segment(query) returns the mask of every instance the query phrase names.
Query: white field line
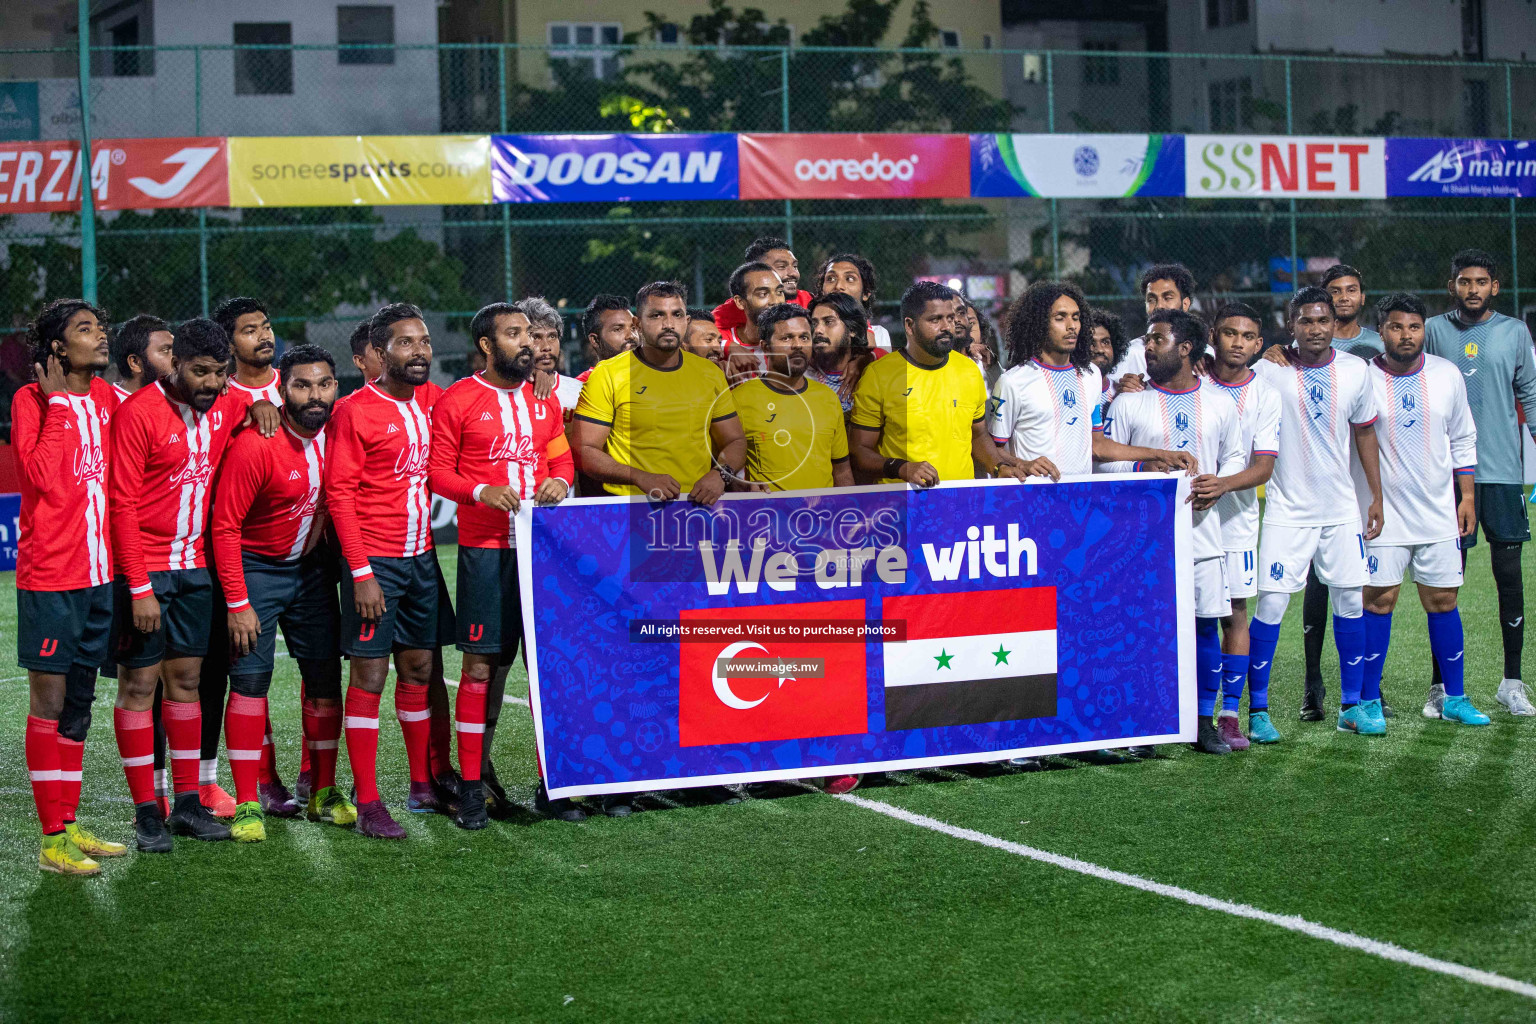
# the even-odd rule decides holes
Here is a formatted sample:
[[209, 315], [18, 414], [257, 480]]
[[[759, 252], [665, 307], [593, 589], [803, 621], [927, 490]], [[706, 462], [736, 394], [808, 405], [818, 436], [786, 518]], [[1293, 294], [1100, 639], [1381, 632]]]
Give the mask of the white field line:
[[[530, 705], [527, 699], [510, 695], [503, 695], [503, 704], [524, 706], [529, 707]], [[445, 680], [446, 686], [455, 687], [459, 685], [458, 681], [450, 680]]]
[[1185, 902], [1190, 905], [1272, 925], [1350, 949], [1494, 989], [1508, 991], [1536, 1001], [1536, 985], [1429, 956], [1388, 943], [1321, 925], [1297, 916], [1276, 914], [1247, 905], [1216, 898], [1067, 856], [1057, 854], [956, 826], [879, 801], [846, 794], [834, 797], [842, 801], [932, 831], [1096, 878]]

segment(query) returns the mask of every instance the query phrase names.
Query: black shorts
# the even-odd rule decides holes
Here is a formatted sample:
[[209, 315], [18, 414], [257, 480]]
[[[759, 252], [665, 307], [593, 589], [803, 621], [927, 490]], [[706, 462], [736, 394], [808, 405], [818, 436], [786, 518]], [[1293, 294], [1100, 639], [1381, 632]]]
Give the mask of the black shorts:
[[456, 645], [460, 651], [484, 654], [505, 653], [509, 658], [515, 654], [522, 637], [522, 625], [516, 551], [511, 549], [466, 547], [461, 545], [458, 551], [458, 566], [456, 583], [458, 618]]
[[18, 621], [17, 631], [18, 665], [26, 669], [65, 675], [75, 663], [97, 668], [108, 657], [112, 637], [113, 607], [112, 584], [65, 591], [16, 590]]
[[1476, 510], [1476, 522], [1471, 534], [1460, 539], [1462, 548], [1469, 549], [1477, 544], [1479, 523], [1490, 543], [1525, 543], [1531, 539], [1527, 510], [1523, 486], [1518, 484], [1482, 483], [1474, 484], [1474, 498]]
[[377, 623], [365, 623], [357, 613], [351, 574], [343, 567], [341, 574], [341, 651], [349, 657], [360, 658], [386, 657], [398, 649], [432, 650], [439, 646], [441, 603], [440, 579], [435, 551], [430, 550], [413, 558], [370, 557], [374, 578], [382, 589], [385, 602], [385, 614]]
[[242, 569], [251, 606], [262, 626], [254, 652], [234, 660], [229, 669], [230, 676], [271, 676], [274, 669], [276, 634], [280, 625], [289, 655], [295, 659], [316, 660], [340, 659], [338, 636], [341, 621], [334, 561], [327, 552], [317, 550], [304, 558], [293, 560], [277, 560], [242, 551]]
[[206, 567], [150, 572], [149, 579], [161, 611], [161, 628], [151, 635], [138, 632], [132, 625], [132, 599], [126, 579], [119, 577], [113, 585], [118, 619], [116, 662], [130, 668], [146, 667], [174, 657], [202, 657], [206, 655], [209, 639], [209, 623], [213, 612], [211, 579]]
[[441, 648], [453, 644], [456, 639], [457, 630], [455, 614], [455, 604], [452, 600], [439, 562], [434, 558], [433, 564], [436, 574], [439, 594], [438, 615], [438, 635], [437, 646]]

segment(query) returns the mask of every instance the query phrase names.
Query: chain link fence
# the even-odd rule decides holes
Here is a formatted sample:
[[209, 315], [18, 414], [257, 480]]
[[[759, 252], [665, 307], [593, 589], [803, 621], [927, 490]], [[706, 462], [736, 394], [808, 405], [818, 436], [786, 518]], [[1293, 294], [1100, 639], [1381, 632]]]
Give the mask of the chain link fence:
[[[1272, 260], [1315, 266], [1338, 259], [1360, 268], [1373, 295], [1400, 288], [1443, 297], [1450, 253], [1475, 244], [1505, 260], [1500, 308], [1525, 314], [1536, 253], [1536, 203], [1530, 200], [1245, 201], [1140, 198], [1102, 201], [1004, 200], [797, 201], [153, 211], [109, 214], [98, 219], [100, 299], [117, 319], [145, 310], [173, 320], [197, 315], [228, 294], [258, 294], [268, 301], [285, 336], [343, 347], [351, 323], [384, 300], [408, 299], [430, 310], [446, 371], [463, 359], [467, 319], [483, 302], [540, 293], [574, 314], [597, 292], [631, 293], [642, 282], [671, 276], [686, 282], [700, 305], [723, 301], [726, 279], [750, 239], [769, 232], [792, 240], [807, 289], [819, 260], [834, 251], [861, 251], [879, 269], [876, 314], [898, 334], [894, 301], [916, 275], [959, 281], [994, 309], [1028, 280], [1062, 275], [1079, 281], [1094, 299], [1140, 317], [1135, 277], [1150, 262], [1177, 258], [1195, 270], [1203, 307], [1228, 296], [1279, 306]], [[1536, 134], [1536, 64], [1061, 51], [894, 49], [780, 45], [662, 46], [603, 36], [600, 26], [582, 45], [288, 46], [280, 40], [239, 46], [103, 48], [92, 53], [91, 109], [93, 137], [635, 131], [1145, 131], [1522, 137]], [[0, 218], [0, 292], [14, 327], [48, 297], [79, 290], [79, 218], [31, 213]], [[76, 138], [81, 114], [73, 51], [0, 51], [0, 83], [36, 83], [41, 137]]]

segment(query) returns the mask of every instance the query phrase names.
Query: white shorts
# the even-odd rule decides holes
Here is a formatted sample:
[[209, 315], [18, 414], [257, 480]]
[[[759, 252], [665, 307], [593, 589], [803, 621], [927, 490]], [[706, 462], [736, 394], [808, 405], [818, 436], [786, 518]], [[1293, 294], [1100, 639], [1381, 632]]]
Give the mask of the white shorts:
[[1236, 599], [1254, 598], [1257, 594], [1257, 552], [1252, 549], [1242, 551], [1231, 551], [1226, 554], [1228, 580], [1231, 598]]
[[1265, 524], [1260, 539], [1258, 586], [1262, 592], [1295, 593], [1304, 589], [1310, 570], [1314, 568], [1320, 581], [1328, 586], [1341, 589], [1362, 588], [1369, 580], [1366, 558], [1366, 544], [1358, 522], [1322, 527], [1296, 527]]
[[1415, 582], [1422, 585], [1443, 588], [1461, 587], [1463, 576], [1460, 548], [1457, 541], [1452, 539], [1420, 545], [1388, 545], [1368, 544], [1367, 549], [1367, 560], [1370, 576], [1369, 585], [1375, 587], [1391, 587], [1400, 585], [1404, 579], [1406, 570], [1411, 567]]
[[1193, 569], [1195, 613], [1197, 618], [1223, 618], [1231, 614], [1230, 595], [1227, 576], [1227, 559], [1222, 556], [1194, 561]]

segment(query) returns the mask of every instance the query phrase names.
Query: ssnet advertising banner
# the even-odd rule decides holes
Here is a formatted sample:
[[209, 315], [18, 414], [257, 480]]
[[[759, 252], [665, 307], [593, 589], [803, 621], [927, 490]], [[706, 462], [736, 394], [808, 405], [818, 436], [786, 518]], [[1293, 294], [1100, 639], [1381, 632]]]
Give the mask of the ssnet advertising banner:
[[546, 782], [553, 796], [599, 794], [995, 760], [1013, 756], [1194, 739], [1196, 724], [1188, 478], [1138, 474], [1068, 480], [1052, 485], [991, 481], [945, 484], [928, 492], [880, 486], [775, 495], [729, 495], [712, 508], [616, 498], [568, 501], [552, 508], [524, 505], [516, 530], [533, 715]]

